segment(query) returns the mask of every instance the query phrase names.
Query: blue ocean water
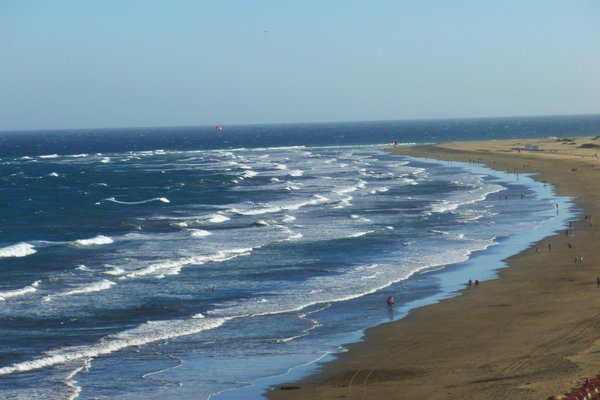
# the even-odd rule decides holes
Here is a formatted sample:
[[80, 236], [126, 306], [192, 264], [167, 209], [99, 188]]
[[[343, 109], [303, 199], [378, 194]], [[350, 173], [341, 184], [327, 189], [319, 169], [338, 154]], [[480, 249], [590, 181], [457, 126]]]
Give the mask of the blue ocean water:
[[[411, 308], [447, 297], [464, 287], [465, 276], [488, 280], [506, 257], [563, 226], [572, 215], [568, 201], [527, 176], [496, 172], [479, 166], [400, 157], [383, 151], [393, 137], [402, 144], [475, 139], [592, 135], [600, 134], [600, 116], [255, 126], [183, 128], [166, 128], [57, 132], [0, 132], [0, 179], [4, 206], [0, 211], [0, 397], [22, 399], [158, 399], [259, 398], [267, 386], [316, 369], [317, 361], [344, 350], [343, 344], [357, 339], [365, 328], [405, 315]], [[390, 313], [384, 305], [388, 294], [396, 298], [396, 308]]]

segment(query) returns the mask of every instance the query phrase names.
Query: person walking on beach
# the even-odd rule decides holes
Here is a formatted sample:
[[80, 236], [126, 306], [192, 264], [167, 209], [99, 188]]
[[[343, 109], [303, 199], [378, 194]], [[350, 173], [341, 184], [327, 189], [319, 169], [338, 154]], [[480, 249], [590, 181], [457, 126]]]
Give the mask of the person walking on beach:
[[548, 249], [550, 253], [551, 251], [552, 247], [550, 242], [548, 245]]
[[478, 287], [480, 283], [479, 280], [475, 280], [475, 286]]
[[600, 288], [600, 276], [598, 276], [596, 281], [597, 283], [597, 287]]
[[469, 279], [468, 283], [468, 287], [471, 288], [473, 283], [471, 279]]

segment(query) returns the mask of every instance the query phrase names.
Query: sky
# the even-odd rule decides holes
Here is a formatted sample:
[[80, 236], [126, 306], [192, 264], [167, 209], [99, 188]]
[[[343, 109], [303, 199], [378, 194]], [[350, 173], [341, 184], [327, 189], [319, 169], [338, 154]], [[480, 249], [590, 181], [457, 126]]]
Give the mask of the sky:
[[409, 1], [403, 0], [266, 0], [156, 1], [152, 0], [52, 1], [0, 0], [0, 131], [12, 130], [205, 125], [390, 120], [538, 115], [600, 114], [600, 0]]

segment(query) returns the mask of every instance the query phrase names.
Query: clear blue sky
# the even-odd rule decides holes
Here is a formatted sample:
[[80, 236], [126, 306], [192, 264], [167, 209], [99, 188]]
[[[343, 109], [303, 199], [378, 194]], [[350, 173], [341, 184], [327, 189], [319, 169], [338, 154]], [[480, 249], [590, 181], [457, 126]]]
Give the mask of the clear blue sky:
[[539, 0], [444, 1], [262, 0], [160, 1], [144, 0], [50, 1], [0, 0], [0, 130], [150, 126], [175, 126], [254, 123], [303, 122], [600, 113], [600, 0], [567, 1]]

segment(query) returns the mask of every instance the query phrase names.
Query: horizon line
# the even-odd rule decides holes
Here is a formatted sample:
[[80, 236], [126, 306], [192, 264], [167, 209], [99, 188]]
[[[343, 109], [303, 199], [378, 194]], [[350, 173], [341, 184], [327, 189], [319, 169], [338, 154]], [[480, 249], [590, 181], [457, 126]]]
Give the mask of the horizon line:
[[581, 114], [547, 114], [525, 115], [484, 116], [482, 117], [443, 117], [421, 118], [391, 119], [369, 120], [324, 121], [300, 122], [287, 122], [241, 123], [225, 124], [221, 123], [209, 124], [187, 125], [167, 125], [145, 126], [100, 127], [86, 128], [79, 127], [75, 128], [45, 128], [23, 129], [0, 129], [0, 133], [23, 133], [44, 132], [67, 131], [90, 131], [113, 130], [142, 129], [160, 129], [201, 128], [205, 128], [213, 126], [230, 126], [235, 127], [256, 126], [295, 125], [341, 124], [356, 123], [400, 122], [421, 121], [471, 120], [498, 119], [538, 118], [582, 117], [600, 117], [600, 113], [583, 113]]

